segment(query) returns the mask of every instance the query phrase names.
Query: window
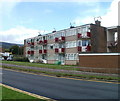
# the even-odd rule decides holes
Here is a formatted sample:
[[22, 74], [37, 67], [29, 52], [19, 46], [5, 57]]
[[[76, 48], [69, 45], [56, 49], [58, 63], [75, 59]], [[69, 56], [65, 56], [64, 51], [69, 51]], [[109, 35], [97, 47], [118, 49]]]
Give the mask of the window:
[[70, 48], [78, 46], [75, 44], [77, 44], [76, 41], [69, 41], [67, 42], [66, 43], [66, 48]]
[[59, 48], [59, 44], [55, 43], [57, 44], [54, 44], [54, 48]]
[[54, 58], [56, 59], [54, 60], [58, 60], [58, 56], [59, 58], [58, 54], [55, 54]]
[[86, 27], [82, 27], [82, 33], [86, 33]]
[[70, 54], [68, 54], [68, 61], [70, 58]]
[[78, 40], [78, 46], [83, 46], [81, 44], [81, 40]]
[[74, 60], [74, 54], [70, 54], [70, 60]]
[[76, 41], [73, 42], [73, 47], [76, 47]]
[[87, 44], [86, 40], [83, 40], [82, 42], [82, 46], [87, 46]]
[[90, 40], [82, 40], [82, 46], [86, 46], [90, 45]]
[[34, 42], [34, 39], [31, 39], [31, 42]]
[[90, 25], [86, 26], [86, 31], [89, 32], [90, 32]]
[[66, 47], [67, 49], [68, 47], [68, 42], [65, 43]]
[[77, 54], [74, 54], [74, 60], [78, 59], [77, 58]]
[[65, 32], [63, 30], [61, 33], [61, 36], [65, 36]]
[[54, 35], [49, 35], [49, 39], [54, 39]]
[[39, 49], [42, 50], [43, 48], [43, 46], [40, 46]]
[[59, 44], [59, 48], [65, 48], [65, 44]]
[[66, 36], [69, 36], [70, 35], [70, 31], [68, 29], [66, 32]]
[[53, 49], [53, 45], [50, 45], [50, 49]]
[[78, 33], [82, 33], [81, 28], [78, 28], [77, 31]]

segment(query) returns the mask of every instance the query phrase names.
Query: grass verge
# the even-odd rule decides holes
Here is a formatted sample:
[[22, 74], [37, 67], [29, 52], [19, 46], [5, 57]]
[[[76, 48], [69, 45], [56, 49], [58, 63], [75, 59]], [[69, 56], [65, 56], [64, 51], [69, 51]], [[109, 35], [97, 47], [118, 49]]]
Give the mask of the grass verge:
[[3, 66], [3, 68], [11, 69], [16, 70], [28, 72], [36, 73], [40, 74], [38, 73], [42, 73], [55, 76], [58, 77], [72, 77], [84, 79], [91, 79], [100, 80], [109, 81], [113, 80], [116, 81], [120, 81], [120, 77], [106, 76], [100, 76], [94, 75], [90, 75], [76, 74], [65, 73], [57, 72], [58, 73], [55, 72], [43, 71], [31, 69], [25, 69], [18, 67], [17, 67]]
[[16, 91], [10, 89], [2, 86], [0, 86], [1, 89], [2, 87], [2, 93], [1, 91], [2, 95], [1, 93], [2, 97], [2, 101], [9, 100], [25, 100], [36, 101], [40, 100], [38, 101], [44, 101], [46, 100], [39, 99], [26, 94]]
[[73, 68], [76, 66], [63, 65], [49, 64], [35, 63], [25, 62], [11, 61], [2, 61], [2, 63], [5, 63], [17, 65], [28, 66], [37, 67], [46, 68], [57, 69], [70, 70], [81, 70], [78, 68]]

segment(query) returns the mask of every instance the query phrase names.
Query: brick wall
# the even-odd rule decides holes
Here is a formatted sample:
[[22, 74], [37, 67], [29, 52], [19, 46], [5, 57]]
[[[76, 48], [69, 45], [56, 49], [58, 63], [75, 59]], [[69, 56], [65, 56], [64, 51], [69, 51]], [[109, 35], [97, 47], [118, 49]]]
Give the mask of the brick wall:
[[[120, 55], [80, 55], [79, 58], [79, 66], [81, 67], [89, 67], [87, 68], [86, 69], [86, 70], [91, 69], [92, 71], [101, 72], [114, 73], [118, 73], [119, 68], [120, 66], [118, 60], [119, 57], [120, 59]], [[83, 69], [85, 70], [84, 68]]]

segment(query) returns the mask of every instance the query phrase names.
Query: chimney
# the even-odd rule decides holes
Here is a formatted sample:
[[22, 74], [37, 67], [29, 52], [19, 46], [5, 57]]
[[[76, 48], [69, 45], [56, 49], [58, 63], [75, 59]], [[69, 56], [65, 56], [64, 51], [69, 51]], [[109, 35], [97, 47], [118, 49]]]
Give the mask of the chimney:
[[101, 21], [96, 20], [95, 23], [97, 26], [101, 26]]

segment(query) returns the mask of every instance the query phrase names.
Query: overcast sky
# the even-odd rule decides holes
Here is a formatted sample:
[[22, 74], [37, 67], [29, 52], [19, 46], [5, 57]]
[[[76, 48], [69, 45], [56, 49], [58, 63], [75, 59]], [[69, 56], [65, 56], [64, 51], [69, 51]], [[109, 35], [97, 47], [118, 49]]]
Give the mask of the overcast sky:
[[37, 2], [30, 2], [30, 0], [28, 0], [25, 2], [24, 2], [21, 0], [10, 0], [13, 2], [9, 2], [6, 0], [0, 2], [0, 15], [3, 15], [1, 16], [0, 17], [0, 41], [7, 42], [22, 44], [23, 44], [24, 40], [24, 39], [36, 36], [37, 36], [39, 31], [41, 34], [45, 34], [52, 31], [55, 27], [56, 30], [59, 30], [64, 29], [69, 27], [71, 22], [74, 26], [77, 26], [82, 25], [90, 23], [94, 23], [94, 17], [96, 17], [101, 16], [102, 26], [108, 27], [111, 26], [117, 26], [118, 24], [118, 2], [119, 0], [74, 0], [67, 0], [70, 2], [68, 2], [64, 0], [57, 1], [59, 0], [44, 0], [44, 2], [39, 0], [34, 0]]

